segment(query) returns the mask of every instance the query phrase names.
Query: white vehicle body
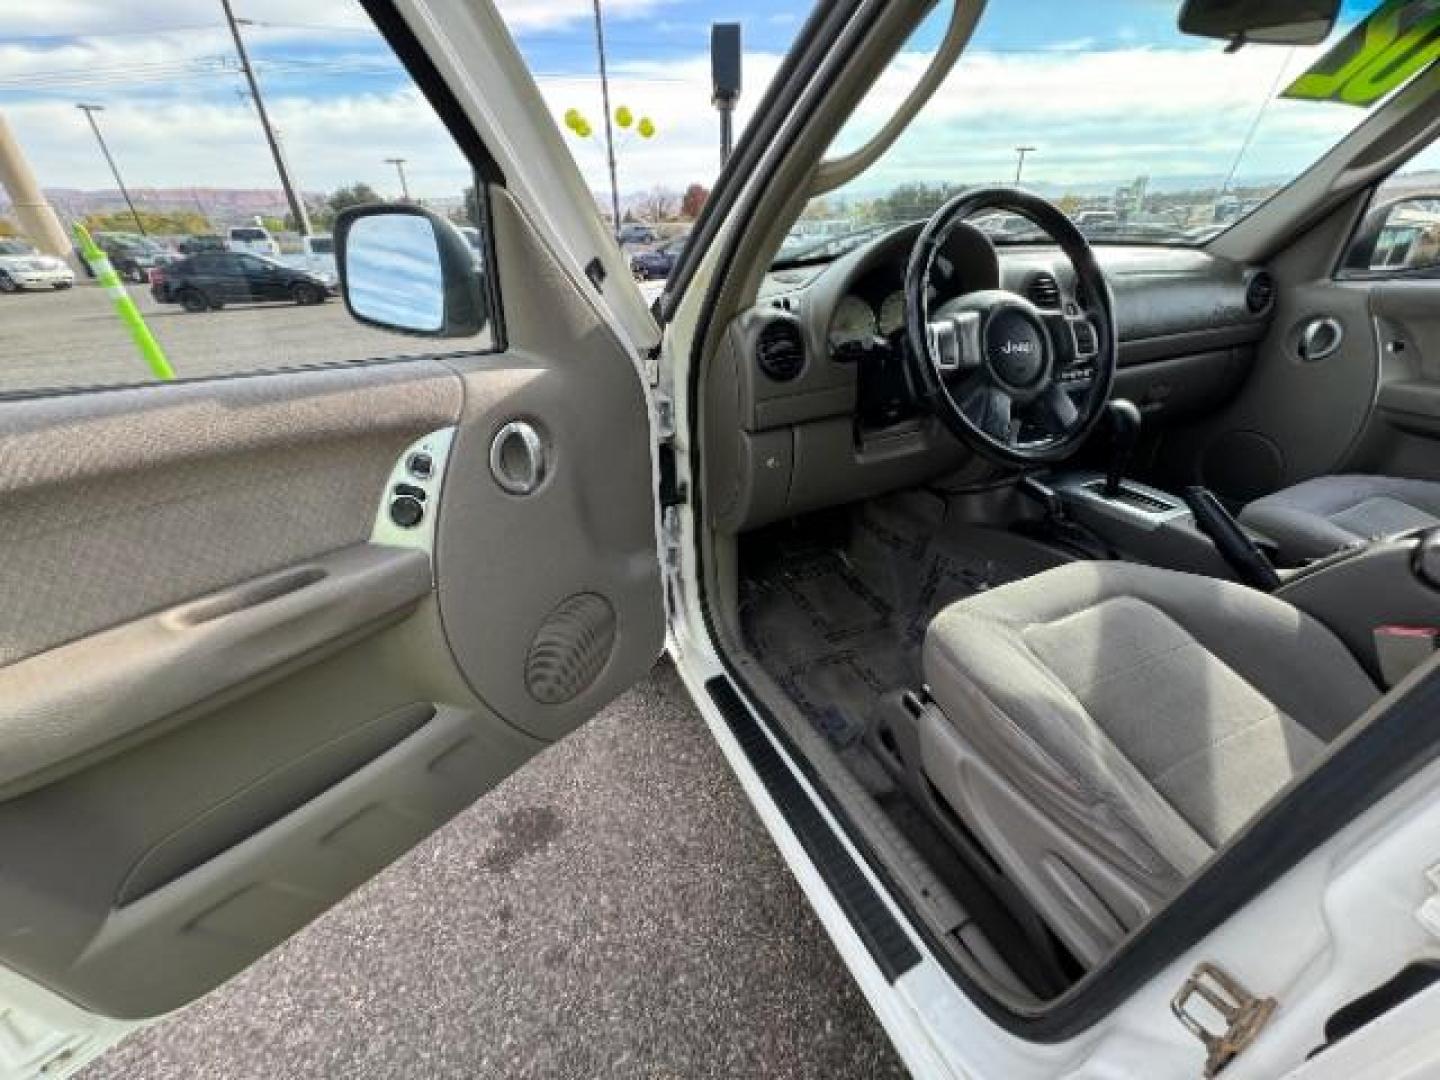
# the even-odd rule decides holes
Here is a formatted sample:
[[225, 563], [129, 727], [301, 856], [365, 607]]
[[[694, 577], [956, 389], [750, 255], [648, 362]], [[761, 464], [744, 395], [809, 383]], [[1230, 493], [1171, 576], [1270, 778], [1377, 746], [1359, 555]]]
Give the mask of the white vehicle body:
[[75, 278], [73, 270], [62, 259], [42, 254], [25, 242], [0, 238], [0, 291], [57, 289], [73, 286]]
[[227, 229], [225, 241], [227, 249], [236, 252], [277, 257], [280, 253], [279, 244], [268, 230], [259, 224], [234, 226]]
[[321, 234], [302, 237], [302, 252], [295, 254], [274, 256], [281, 262], [294, 268], [306, 270], [319, 276], [331, 285], [338, 279], [333, 237]]

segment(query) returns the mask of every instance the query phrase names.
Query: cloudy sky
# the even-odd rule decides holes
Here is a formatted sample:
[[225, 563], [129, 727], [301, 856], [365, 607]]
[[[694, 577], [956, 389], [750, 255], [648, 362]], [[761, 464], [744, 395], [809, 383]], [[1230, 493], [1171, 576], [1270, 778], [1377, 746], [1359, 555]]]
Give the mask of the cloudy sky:
[[[1261, 106], [1313, 60], [1315, 51], [1252, 47], [1226, 57], [1216, 43], [1181, 38], [1173, 27], [1179, 0], [993, 0], [970, 51], [915, 126], [853, 190], [868, 193], [907, 180], [994, 181], [1011, 176], [1017, 143], [1036, 146], [1025, 179], [1051, 190], [1098, 188], [1145, 174], [1160, 184], [1215, 179], [1235, 168], [1238, 181], [1292, 175], [1364, 115], [1348, 107], [1284, 101]], [[128, 182], [137, 187], [274, 187], [273, 174], [216, 0], [10, 0], [0, 3], [0, 104], [46, 187], [96, 189], [113, 186], [75, 102], [103, 103], [102, 125]], [[460, 156], [353, 0], [236, 0], [269, 103], [303, 188], [317, 192], [362, 179], [390, 194], [397, 186], [386, 157], [407, 157], [412, 189], [421, 196], [456, 195], [467, 181]], [[712, 181], [716, 166], [716, 121], [709, 99], [708, 35], [711, 19], [739, 20], [744, 27], [745, 87], [739, 121], [744, 123], [807, 13], [806, 0], [604, 0], [614, 99], [655, 120], [658, 135], [622, 147], [621, 186], [625, 191]], [[600, 124], [591, 0], [498, 0], [556, 118], [573, 106]], [[883, 120], [922, 71], [943, 25], [939, 11], [915, 36], [854, 118], [840, 143], [854, 146]], [[605, 187], [603, 154], [598, 144], [570, 141], [592, 188]], [[1346, 23], [1374, 7], [1377, 0], [1346, 0]]]

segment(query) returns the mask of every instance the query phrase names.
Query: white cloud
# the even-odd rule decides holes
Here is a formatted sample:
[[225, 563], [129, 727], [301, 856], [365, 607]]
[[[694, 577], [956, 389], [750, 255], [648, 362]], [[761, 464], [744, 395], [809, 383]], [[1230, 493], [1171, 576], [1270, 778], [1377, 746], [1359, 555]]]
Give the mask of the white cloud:
[[[1254, 48], [1226, 56], [1218, 50], [1126, 49], [1103, 52], [976, 53], [965, 57], [903, 138], [853, 189], [867, 192], [908, 180], [993, 181], [1010, 176], [1017, 142], [1039, 147], [1026, 166], [1027, 180], [1050, 186], [1111, 184], [1142, 174], [1176, 177], [1225, 172], [1287, 55], [1279, 50]], [[414, 91], [317, 95], [276, 79], [267, 95], [299, 180], [306, 190], [328, 189], [360, 179], [392, 191], [393, 174], [382, 158], [406, 156], [413, 188], [421, 195], [454, 195], [467, 183], [464, 163], [426, 102]], [[118, 77], [105, 85], [105, 132], [128, 180], [138, 187], [275, 187], [273, 171], [250, 104], [222, 96], [225, 80], [126, 82]], [[612, 68], [612, 100], [654, 120], [659, 132], [651, 142], [629, 139], [619, 155], [622, 191], [711, 182], [717, 170], [717, 117], [710, 103], [709, 59], [702, 53], [669, 61], [621, 62]], [[0, 45], [0, 85], [67, 68], [189, 64], [229, 51], [222, 31], [157, 32], [148, 35], [61, 43]], [[4, 107], [44, 184], [52, 187], [103, 188], [112, 182], [73, 103], [79, 95], [58, 99], [23, 98]], [[1344, 107], [1282, 101], [1271, 104], [1240, 174], [1269, 176], [1301, 168], [1364, 114]], [[899, 56], [858, 110], [838, 147], [852, 147], [887, 119], [924, 69], [929, 55], [908, 52]], [[598, 79], [580, 75], [539, 80], [553, 116], [576, 106], [602, 131]], [[288, 0], [243, 0], [247, 16], [313, 24], [340, 20], [357, 9], [351, 0], [315, 0], [300, 17]], [[502, 0], [516, 29], [590, 17], [590, 0]], [[782, 58], [756, 35], [745, 58], [745, 88], [737, 118], [737, 132], [751, 115]], [[51, 0], [44, 23], [118, 18], [120, 4]], [[565, 135], [592, 189], [608, 189], [603, 149]], [[166, 7], [169, 26], [214, 19], [214, 5], [207, 0]], [[611, 18], [656, 7], [659, 0], [606, 0]], [[0, 18], [0, 35], [15, 35], [29, 16], [12, 11], [11, 4]], [[1309, 57], [1297, 52], [1286, 64], [1287, 79], [1302, 70]], [[250, 31], [259, 36], [296, 32], [261, 26]]]

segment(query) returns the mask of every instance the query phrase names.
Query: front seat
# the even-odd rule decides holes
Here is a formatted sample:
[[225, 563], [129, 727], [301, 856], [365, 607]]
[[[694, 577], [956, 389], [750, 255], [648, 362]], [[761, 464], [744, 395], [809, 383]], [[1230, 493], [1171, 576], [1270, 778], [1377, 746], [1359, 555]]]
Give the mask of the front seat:
[[1080, 960], [1092, 967], [1132, 928], [1172, 896], [1205, 860], [1377, 699], [1380, 693], [1339, 640], [1317, 621], [1281, 600], [1232, 583], [1122, 562], [1078, 562], [953, 603], [930, 623], [922, 662], [933, 703], [920, 714], [918, 740], [922, 773]]
[[1370, 475], [1332, 475], [1305, 481], [1252, 502], [1240, 513], [1241, 522], [1277, 543], [1283, 565], [1295, 565], [1401, 532], [1440, 525], [1440, 482]]

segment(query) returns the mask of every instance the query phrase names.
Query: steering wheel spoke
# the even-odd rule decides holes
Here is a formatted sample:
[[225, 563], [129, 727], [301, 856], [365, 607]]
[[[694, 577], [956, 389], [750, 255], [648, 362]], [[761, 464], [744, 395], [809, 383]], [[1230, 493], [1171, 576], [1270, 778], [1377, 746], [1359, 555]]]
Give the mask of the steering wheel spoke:
[[1053, 434], [1060, 435], [1068, 434], [1079, 418], [1079, 411], [1070, 395], [1059, 383], [1051, 385], [1035, 404], [1035, 413], [1042, 425]]
[[1081, 310], [1077, 308], [1072, 312], [1045, 312], [1043, 317], [1056, 349], [1058, 366], [1065, 367], [1074, 364], [1094, 361], [1099, 351], [1099, 336], [1093, 321]]
[[974, 425], [992, 438], [1007, 446], [1014, 443], [1019, 426], [1014, 417], [1013, 400], [1004, 389], [987, 380], [977, 384], [963, 400], [961, 409]]
[[927, 332], [936, 368], [942, 378], [950, 379], [959, 374], [972, 372], [980, 368], [982, 361], [982, 348], [980, 336], [980, 315], [975, 312], [958, 312], [927, 323]]

